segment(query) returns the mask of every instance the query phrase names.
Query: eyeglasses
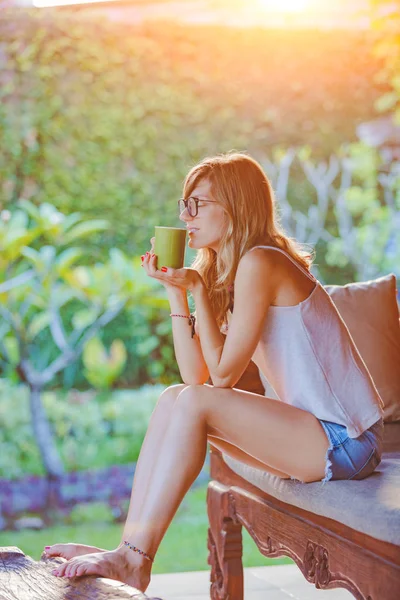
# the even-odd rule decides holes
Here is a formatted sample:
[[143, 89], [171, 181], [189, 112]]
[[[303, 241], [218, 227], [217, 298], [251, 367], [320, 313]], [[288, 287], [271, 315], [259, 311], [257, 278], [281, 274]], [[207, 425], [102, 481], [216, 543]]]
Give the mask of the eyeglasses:
[[205, 203], [212, 203], [216, 201], [205, 200], [194, 197], [189, 197], [188, 199], [182, 198], [178, 200], [179, 214], [181, 215], [186, 207], [191, 218], [197, 216], [198, 212], [198, 202]]

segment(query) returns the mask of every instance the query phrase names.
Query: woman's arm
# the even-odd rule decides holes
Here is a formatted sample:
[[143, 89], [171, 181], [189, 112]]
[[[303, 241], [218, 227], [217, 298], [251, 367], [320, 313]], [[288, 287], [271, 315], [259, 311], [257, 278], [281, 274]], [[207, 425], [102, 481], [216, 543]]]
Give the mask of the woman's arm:
[[221, 357], [226, 337], [220, 331], [213, 313], [207, 290], [203, 281], [204, 280], [200, 280], [193, 289], [192, 293], [195, 304], [198, 330], [201, 337], [201, 346], [204, 358], [214, 385], [218, 384], [217, 370]]
[[[183, 382], [188, 385], [193, 384], [204, 384], [209, 378], [209, 371], [203, 356], [199, 339], [197, 335], [191, 337], [192, 328], [189, 324], [187, 319], [176, 317], [171, 317], [172, 321], [172, 327], [175, 355]], [[177, 289], [168, 289], [167, 294], [171, 310], [170, 312], [176, 314], [189, 315], [189, 309], [186, 290]]]
[[276, 272], [271, 256], [262, 249], [257, 249], [242, 257], [237, 270], [234, 287], [235, 305], [227, 336], [220, 333], [214, 316], [212, 312], [208, 294], [203, 282], [199, 281], [192, 291], [196, 307], [196, 311], [203, 355], [215, 387], [233, 387], [245, 371], [254, 353], [260, 338], [268, 309], [275, 295], [276, 283]]

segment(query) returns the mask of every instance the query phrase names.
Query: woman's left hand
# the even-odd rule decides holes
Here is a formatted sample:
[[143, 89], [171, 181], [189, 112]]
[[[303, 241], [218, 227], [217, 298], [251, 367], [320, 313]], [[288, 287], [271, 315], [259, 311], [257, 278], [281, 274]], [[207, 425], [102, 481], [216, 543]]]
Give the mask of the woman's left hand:
[[197, 270], [190, 268], [186, 268], [176, 269], [169, 267], [160, 266], [159, 270], [156, 268], [157, 260], [157, 256], [149, 253], [143, 256], [143, 263], [151, 275], [162, 282], [168, 285], [186, 290], [193, 291], [196, 286], [201, 285], [203, 280]]

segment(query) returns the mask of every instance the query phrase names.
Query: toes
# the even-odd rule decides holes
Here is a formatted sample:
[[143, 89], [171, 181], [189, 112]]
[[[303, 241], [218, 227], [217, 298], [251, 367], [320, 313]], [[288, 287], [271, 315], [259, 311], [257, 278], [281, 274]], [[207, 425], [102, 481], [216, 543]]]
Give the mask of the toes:
[[48, 556], [63, 556], [63, 554], [62, 550], [64, 545], [60, 544], [56, 544], [45, 548], [45, 551]]
[[70, 572], [71, 568], [69, 564], [65, 569], [64, 572], [63, 576], [65, 577], [69, 577]]
[[58, 555], [54, 553], [54, 547], [56, 546], [48, 546], [50, 547], [45, 547], [44, 552], [49, 556], [53, 556]]
[[52, 571], [53, 575], [55, 575], [61, 577], [65, 575], [65, 571], [68, 565], [68, 563], [64, 563]]
[[65, 572], [65, 576], [70, 578], [74, 577], [78, 577], [88, 573], [91, 565], [89, 565], [85, 563], [80, 562], [76, 562], [71, 564], [66, 568]]
[[68, 577], [75, 577], [76, 567], [79, 566], [79, 562], [77, 566], [76, 563], [71, 562], [70, 564], [69, 562], [65, 570], [65, 576]]
[[84, 565], [79, 565], [76, 569], [75, 577], [76, 576], [78, 577], [84, 575], [86, 572], [86, 566]]

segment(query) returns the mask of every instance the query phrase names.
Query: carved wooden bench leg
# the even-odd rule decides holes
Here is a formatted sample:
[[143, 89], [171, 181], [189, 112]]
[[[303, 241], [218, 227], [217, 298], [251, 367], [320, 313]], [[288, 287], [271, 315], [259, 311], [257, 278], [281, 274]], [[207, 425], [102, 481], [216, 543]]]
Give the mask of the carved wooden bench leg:
[[208, 516], [210, 527], [208, 531], [208, 544], [209, 554], [208, 563], [211, 567], [211, 573], [210, 578], [211, 582], [210, 595], [211, 600], [243, 600], [244, 591], [242, 557], [242, 526], [237, 519], [234, 498], [227, 487], [215, 481], [211, 481], [208, 486], [207, 499]]

